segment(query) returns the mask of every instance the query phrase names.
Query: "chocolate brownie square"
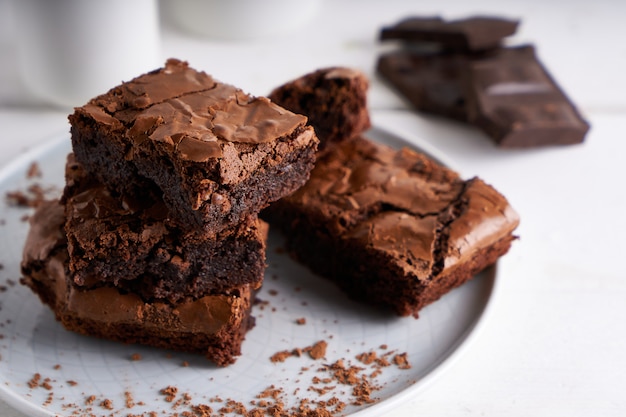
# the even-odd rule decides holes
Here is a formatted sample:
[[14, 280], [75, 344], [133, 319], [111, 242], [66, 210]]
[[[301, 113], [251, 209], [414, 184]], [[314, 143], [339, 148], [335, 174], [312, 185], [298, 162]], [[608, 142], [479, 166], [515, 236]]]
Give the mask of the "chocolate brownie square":
[[216, 232], [233, 226], [272, 202], [292, 192], [305, 182], [313, 165], [318, 141], [312, 127], [307, 125], [306, 117], [292, 113], [262, 97], [253, 97], [230, 85], [217, 81], [207, 74], [190, 68], [187, 63], [170, 58], [164, 67], [126, 82], [95, 98], [69, 116], [73, 149], [77, 159], [104, 184], [116, 192], [134, 195], [139, 190], [154, 188], [160, 192], [172, 218], [179, 222], [180, 227], [188, 229], [203, 228], [208, 231]]
[[57, 319], [68, 330], [83, 334], [126, 343], [135, 343], [175, 350], [202, 354], [220, 366], [225, 366], [234, 362], [241, 353], [241, 346], [247, 332], [254, 324], [254, 319], [250, 314], [254, 290], [248, 285], [236, 286], [222, 292], [173, 303], [164, 300], [146, 301], [137, 294], [109, 286], [86, 289], [76, 286], [69, 268], [67, 247], [63, 227], [65, 217], [63, 205], [56, 201], [49, 201], [40, 206], [30, 220], [31, 226], [24, 249], [22, 264], [22, 281], [50, 307]]
[[337, 145], [319, 158], [307, 184], [293, 194], [271, 205], [263, 214], [265, 218], [285, 231], [290, 252], [313, 271], [334, 281], [352, 298], [391, 309], [400, 316], [417, 315], [420, 309], [471, 278], [506, 253], [515, 237], [512, 233], [518, 224], [518, 216], [501, 194], [478, 178], [463, 180], [453, 171], [439, 165], [425, 155], [406, 148], [399, 151], [360, 137]]
[[261, 286], [265, 268], [265, 243], [266, 225], [254, 216], [232, 228], [213, 233], [200, 229], [196, 231], [181, 230], [168, 219], [168, 212], [162, 201], [155, 196], [145, 193], [141, 196], [118, 195], [105, 187], [83, 169], [70, 153], [66, 167], [66, 186], [63, 197], [66, 209], [65, 232], [68, 240], [69, 268], [76, 285], [89, 288], [110, 284], [122, 289], [130, 290], [147, 300], [164, 299], [174, 303], [186, 298], [196, 298], [209, 294], [219, 293], [236, 286], [248, 285], [254, 289]]
[[296, 113], [306, 115], [310, 123], [314, 128], [320, 141], [319, 150], [323, 150], [328, 144], [342, 141], [356, 136], [368, 129], [371, 125], [367, 103], [367, 93], [369, 86], [369, 82], [366, 76], [358, 70], [344, 67], [332, 67], [320, 69], [304, 75], [273, 90], [268, 97], [274, 102]]

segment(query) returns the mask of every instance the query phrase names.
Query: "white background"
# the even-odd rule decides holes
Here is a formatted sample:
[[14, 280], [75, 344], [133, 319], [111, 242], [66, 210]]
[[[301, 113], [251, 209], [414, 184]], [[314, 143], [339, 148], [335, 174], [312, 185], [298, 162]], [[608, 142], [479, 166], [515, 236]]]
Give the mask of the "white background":
[[[397, 408], [392, 416], [626, 416], [626, 274], [620, 261], [625, 257], [626, 209], [626, 164], [623, 159], [626, 152], [626, 2], [606, 0], [600, 1], [445, 1], [435, 2], [326, 0], [316, 18], [306, 26], [284, 38], [243, 42], [211, 40], [191, 37], [173, 27], [163, 15], [162, 58], [173, 57], [188, 60], [192, 66], [256, 95], [263, 95], [285, 81], [323, 66], [344, 65], [361, 69], [371, 77], [370, 104], [376, 123], [402, 134], [422, 138], [446, 154], [465, 176], [480, 176], [507, 196], [521, 216], [520, 239], [501, 261], [495, 303], [481, 333], [463, 356], [426, 390]], [[374, 75], [376, 56], [390, 47], [376, 41], [380, 28], [410, 14], [433, 15], [455, 18], [477, 13], [490, 14], [522, 19], [520, 30], [508, 43], [534, 42], [541, 59], [593, 126], [583, 145], [529, 150], [499, 150], [481, 132], [442, 119], [415, 114]], [[25, 28], [10, 19], [8, 0], [0, 0], [0, 167], [25, 150], [69, 129], [67, 122], [68, 109], [56, 109], [37, 102], [21, 84], [15, 60], [15, 40]], [[21, 416], [0, 402], [0, 416]]]

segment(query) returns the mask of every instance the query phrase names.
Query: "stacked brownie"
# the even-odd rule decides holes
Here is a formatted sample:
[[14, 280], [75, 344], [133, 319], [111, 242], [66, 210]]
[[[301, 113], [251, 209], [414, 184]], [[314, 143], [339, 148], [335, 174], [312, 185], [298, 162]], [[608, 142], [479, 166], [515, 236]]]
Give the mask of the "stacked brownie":
[[73, 153], [68, 157], [65, 188], [61, 200], [43, 205], [33, 216], [23, 259], [24, 280], [51, 308], [69, 330], [119, 341], [201, 353], [219, 365], [233, 363], [246, 332], [253, 324], [250, 312], [254, 291], [261, 286], [264, 272], [267, 225], [258, 219], [258, 213], [270, 203], [293, 192], [307, 180], [314, 161], [318, 141], [306, 118], [284, 109], [264, 98], [252, 97], [177, 60], [168, 60], [164, 67], [131, 80], [90, 101], [70, 115]]
[[[353, 123], [339, 135], [335, 135], [319, 155], [309, 181], [299, 190], [273, 204], [262, 213], [264, 218], [285, 232], [290, 253], [313, 271], [333, 281], [352, 298], [374, 306], [380, 306], [402, 316], [417, 316], [421, 309], [491, 265], [510, 248], [519, 219], [504, 196], [479, 178], [463, 179], [455, 172], [438, 164], [427, 156], [407, 148], [397, 150], [367, 139], [364, 123]], [[333, 98], [318, 91], [315, 99], [300, 102], [299, 111], [310, 116], [312, 124], [319, 132], [328, 131], [317, 128], [338, 120], [337, 115], [325, 117], [324, 112], [331, 102], [355, 102], [348, 97]], [[277, 88], [269, 97], [300, 97], [312, 80], [319, 78], [319, 73], [313, 73]], [[367, 114], [366, 102], [361, 102], [361, 108], [339, 107], [336, 111], [350, 116]], [[355, 89], [343, 89], [343, 95], [355, 94]], [[290, 106], [289, 99], [278, 104]]]
[[400, 47], [379, 57], [377, 72], [418, 110], [469, 123], [484, 131], [498, 146], [513, 148], [581, 143], [590, 127], [539, 59], [533, 45], [503, 46], [503, 40], [516, 32], [519, 21], [487, 16], [477, 16], [464, 19], [447, 21], [437, 17], [411, 17], [382, 29], [380, 37], [384, 41], [401, 41]]

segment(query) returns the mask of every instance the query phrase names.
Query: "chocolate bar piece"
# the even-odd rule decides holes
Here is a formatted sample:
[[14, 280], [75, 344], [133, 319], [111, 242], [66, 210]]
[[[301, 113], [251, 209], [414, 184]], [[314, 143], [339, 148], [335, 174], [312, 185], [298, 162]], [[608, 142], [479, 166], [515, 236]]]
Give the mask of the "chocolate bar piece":
[[474, 16], [465, 19], [446, 21], [439, 17], [412, 17], [404, 19], [392, 26], [383, 28], [381, 34], [381, 40], [397, 39], [412, 42], [430, 42], [440, 45], [443, 49], [463, 52], [484, 50], [498, 47], [501, 43], [502, 39], [515, 33], [519, 24], [518, 20], [510, 20], [502, 18], [485, 16]]
[[466, 76], [468, 118], [471, 123], [482, 129], [502, 147], [530, 147], [542, 145], [573, 144], [582, 142], [589, 128], [589, 124], [583, 119], [576, 108], [538, 60], [532, 45], [512, 48], [504, 48], [482, 57], [468, 60]]
[[467, 121], [466, 99], [461, 74], [466, 65], [467, 57], [461, 54], [451, 53], [422, 53], [399, 50], [384, 54], [379, 59], [377, 65], [377, 72], [388, 82], [418, 110], [463, 121]]

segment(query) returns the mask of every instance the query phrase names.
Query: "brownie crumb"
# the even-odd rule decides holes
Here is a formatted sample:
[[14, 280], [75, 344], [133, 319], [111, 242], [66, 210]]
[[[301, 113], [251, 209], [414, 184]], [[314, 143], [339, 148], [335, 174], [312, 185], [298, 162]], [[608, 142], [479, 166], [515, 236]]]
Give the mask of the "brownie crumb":
[[297, 320], [295, 321], [297, 325], [305, 325], [306, 323], [306, 318], [297, 318], [299, 319], [295, 319]]
[[54, 397], [54, 393], [50, 392], [47, 396], [47, 397], [44, 403], [43, 404], [44, 407], [49, 406], [53, 401]]
[[87, 405], [91, 405], [95, 402], [96, 398], [96, 396], [94, 395], [89, 395], [85, 400], [85, 404]]
[[27, 171], [26, 177], [29, 179], [35, 178], [35, 177], [39, 178], [43, 175], [42, 174], [41, 170], [37, 162], [32, 162], [29, 167]]
[[270, 357], [270, 361], [274, 363], [279, 362], [284, 362], [288, 357], [292, 356], [292, 352], [287, 350], [283, 350], [285, 351], [280, 351], [275, 353], [275, 354]]
[[270, 361], [274, 363], [279, 362], [284, 362], [288, 358], [292, 356], [296, 357], [300, 357], [304, 353], [308, 353], [312, 359], [317, 360], [325, 357], [326, 353], [327, 346], [327, 342], [322, 340], [323, 341], [319, 341], [312, 345], [304, 348], [295, 348], [291, 350], [285, 350], [277, 352], [270, 357]]
[[18, 190], [14, 191], [10, 191], [6, 193], [6, 199], [9, 205], [25, 208], [35, 208], [41, 205], [47, 198], [47, 196], [56, 191], [56, 188], [52, 187], [45, 188], [39, 184], [35, 183], [30, 185], [25, 191]]
[[53, 388], [51, 384], [51, 382], [50, 378], [46, 378], [41, 382], [40, 386], [45, 389], [48, 390], [52, 390]]
[[165, 400], [168, 402], [173, 402], [178, 392], [178, 388], [173, 386], [169, 386], [163, 389], [159, 392], [163, 395], [165, 395]]
[[69, 380], [67, 381], [66, 381], [68, 385], [73, 386], [79, 385], [77, 384], [79, 383], [73, 380]]
[[323, 341], [318, 341], [307, 350], [309, 354], [312, 359], [317, 360], [323, 358], [326, 354], [327, 342]]
[[114, 406], [113, 407], [113, 402], [109, 399], [104, 399], [104, 400], [100, 402], [100, 407], [104, 408], [108, 410], [113, 410]]
[[401, 354], [396, 354], [393, 358], [393, 363], [399, 367], [397, 368], [404, 369], [410, 369], [411, 367], [407, 357], [407, 353], [403, 353]]
[[141, 354], [137, 353], [133, 353], [130, 358], [133, 361], [138, 361], [142, 360], [142, 358]]
[[28, 384], [29, 388], [33, 389], [38, 387], [41, 379], [41, 375], [39, 373], [35, 373], [31, 379], [29, 380], [27, 384]]
[[129, 391], [125, 391], [124, 393], [125, 401], [125, 407], [129, 409], [134, 407], [135, 405], [134, 399], [132, 395]]

